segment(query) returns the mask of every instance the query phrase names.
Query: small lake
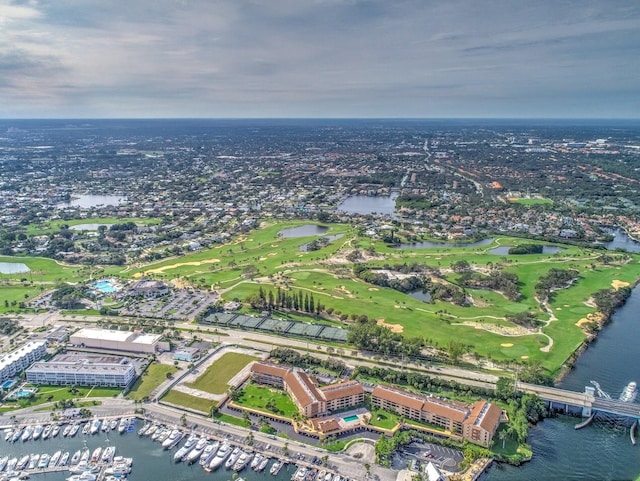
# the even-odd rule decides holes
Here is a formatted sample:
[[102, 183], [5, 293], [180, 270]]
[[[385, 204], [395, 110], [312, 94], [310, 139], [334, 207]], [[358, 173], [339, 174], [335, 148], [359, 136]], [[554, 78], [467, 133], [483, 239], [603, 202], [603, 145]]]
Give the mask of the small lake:
[[614, 239], [612, 241], [605, 244], [605, 247], [609, 250], [623, 249], [629, 252], [640, 252], [640, 243], [631, 238], [624, 230], [620, 229], [607, 229], [606, 231], [614, 235]]
[[[499, 246], [488, 251], [489, 253], [497, 255], [509, 255], [509, 249], [514, 246]], [[562, 247], [554, 246], [543, 246], [542, 254], [556, 254], [564, 250]], [[526, 254], [513, 254], [516, 255], [528, 255]]]
[[74, 225], [69, 227], [70, 230], [79, 231], [97, 231], [101, 225], [107, 228], [114, 224], [104, 224], [88, 223], [86, 224], [80, 224]]
[[413, 298], [424, 302], [431, 302], [432, 298], [430, 292], [421, 289], [414, 291], [413, 291], [406, 294]]
[[30, 272], [29, 267], [23, 263], [16, 263], [0, 262], [0, 274], [17, 274]]
[[312, 224], [308, 224], [293, 228], [285, 229], [278, 232], [278, 236], [285, 238], [295, 238], [322, 235], [327, 232], [329, 228], [325, 226], [316, 225]]
[[402, 243], [391, 247], [401, 249], [419, 249], [442, 248], [472, 248], [486, 246], [491, 244], [494, 242], [494, 238], [489, 238], [478, 241], [466, 243], [462, 242], [458, 243], [441, 243], [426, 241], [411, 243]]
[[336, 211], [339, 211], [351, 214], [373, 214], [386, 215], [391, 217], [395, 217], [395, 201], [399, 194], [395, 192], [388, 196], [373, 196], [365, 195], [351, 196], [347, 198], [336, 207]]
[[64, 207], [76, 207], [89, 208], [99, 206], [114, 206], [126, 201], [126, 197], [115, 195], [102, 195], [82, 194], [84, 195], [73, 196], [70, 202], [59, 204]]
[[[342, 238], [345, 234], [337, 234], [333, 235], [323, 236], [323, 238], [328, 239], [327, 244], [328, 244], [335, 240]], [[300, 246], [299, 250], [305, 252], [308, 250], [308, 244], [303, 244], [305, 245]]]

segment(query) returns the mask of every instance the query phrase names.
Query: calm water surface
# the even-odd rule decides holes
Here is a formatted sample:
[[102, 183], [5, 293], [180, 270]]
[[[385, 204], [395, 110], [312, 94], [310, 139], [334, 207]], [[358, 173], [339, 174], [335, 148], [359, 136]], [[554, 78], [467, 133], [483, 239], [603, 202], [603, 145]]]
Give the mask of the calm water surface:
[[313, 236], [318, 235], [322, 235], [330, 229], [328, 227], [319, 225], [311, 224], [306, 224], [298, 227], [286, 229], [278, 232], [278, 235], [284, 238], [293, 238]]
[[363, 215], [370, 214], [375, 214], [386, 215], [395, 218], [395, 201], [399, 194], [393, 193], [389, 196], [369, 196], [365, 195], [353, 196], [348, 197], [336, 207], [335, 210], [351, 214], [359, 214]]
[[126, 197], [115, 195], [98, 195], [84, 194], [72, 198], [70, 202], [61, 204], [61, 206], [67, 206], [89, 208], [99, 206], [115, 206], [126, 200]]
[[30, 271], [29, 267], [23, 263], [16, 263], [0, 262], [0, 274], [15, 274], [31, 272]]

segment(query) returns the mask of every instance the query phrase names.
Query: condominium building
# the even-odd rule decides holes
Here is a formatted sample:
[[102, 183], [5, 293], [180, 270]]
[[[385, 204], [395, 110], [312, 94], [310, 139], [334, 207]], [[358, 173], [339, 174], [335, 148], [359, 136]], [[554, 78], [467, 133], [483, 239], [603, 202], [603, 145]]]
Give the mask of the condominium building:
[[47, 362], [35, 362], [26, 372], [26, 378], [28, 382], [35, 384], [119, 387], [123, 388], [131, 384], [136, 377], [136, 373], [134, 368], [127, 358], [117, 357], [108, 358], [82, 358], [55, 360]]
[[431, 396], [426, 396], [386, 386], [379, 386], [374, 387], [371, 396], [371, 402], [374, 407], [394, 412], [408, 419], [428, 423], [440, 427], [473, 443], [488, 447], [500, 423], [503, 411], [498, 407], [485, 401], [479, 401], [470, 406], [462, 403], [447, 401]]
[[8, 353], [0, 356], [0, 382], [17, 375], [36, 361], [42, 358], [46, 353], [47, 341], [30, 341], [24, 345]]
[[252, 379], [256, 382], [282, 388], [289, 394], [301, 413], [308, 418], [321, 416], [333, 411], [358, 405], [364, 403], [364, 389], [358, 381], [349, 381], [325, 386], [320, 388], [304, 371], [287, 366], [281, 366], [269, 363], [255, 362], [251, 369]]

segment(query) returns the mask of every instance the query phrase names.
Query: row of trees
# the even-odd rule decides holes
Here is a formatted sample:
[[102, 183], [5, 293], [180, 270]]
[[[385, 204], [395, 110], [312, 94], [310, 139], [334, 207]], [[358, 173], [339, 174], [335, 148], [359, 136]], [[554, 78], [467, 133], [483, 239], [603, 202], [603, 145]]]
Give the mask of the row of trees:
[[545, 275], [540, 277], [535, 286], [536, 294], [541, 298], [550, 299], [553, 291], [568, 286], [574, 281], [579, 278], [579, 272], [574, 269], [561, 269], [553, 268]]
[[325, 306], [315, 300], [313, 294], [305, 293], [301, 290], [295, 291], [290, 291], [282, 290], [279, 286], [275, 292], [270, 289], [266, 292], [261, 285], [259, 291], [246, 297], [245, 302], [249, 303], [253, 309], [271, 310], [278, 309], [285, 309], [314, 314], [318, 315], [325, 310]]
[[484, 275], [477, 272], [466, 271], [459, 277], [458, 282], [461, 286], [468, 288], [493, 290], [502, 292], [508, 300], [515, 301], [519, 300], [522, 296], [519, 290], [519, 280], [516, 274], [494, 269], [488, 275]]

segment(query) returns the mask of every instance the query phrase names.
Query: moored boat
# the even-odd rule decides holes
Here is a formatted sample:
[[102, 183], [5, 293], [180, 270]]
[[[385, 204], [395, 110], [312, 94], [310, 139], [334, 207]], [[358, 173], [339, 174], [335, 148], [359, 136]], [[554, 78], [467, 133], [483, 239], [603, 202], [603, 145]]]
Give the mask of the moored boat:
[[91, 424], [89, 430], [90, 434], [92, 435], [97, 434], [100, 429], [102, 423], [100, 419], [96, 418], [91, 422]]
[[118, 428], [117, 428], [119, 433], [122, 434], [127, 430], [130, 421], [129, 418], [124, 417], [119, 421]]
[[68, 451], [67, 451], [63, 453], [58, 464], [58, 466], [66, 466], [69, 460], [70, 456], [70, 452]]
[[205, 471], [210, 472], [215, 470], [221, 466], [227, 459], [230, 455], [232, 451], [231, 446], [226, 441], [222, 443], [215, 455], [207, 466], [205, 466]]
[[60, 460], [62, 455], [62, 451], [60, 450], [58, 450], [52, 455], [50, 460], [49, 462], [49, 466], [53, 467], [57, 466]]
[[72, 456], [70, 462], [71, 466], [72, 465], [78, 464], [81, 458], [82, 452], [81, 450], [77, 450]]
[[81, 424], [77, 423], [74, 423], [71, 427], [68, 437], [74, 437], [79, 431], [81, 427]]
[[51, 434], [53, 427], [52, 425], [46, 425], [42, 433], [42, 437], [40, 437], [44, 440], [48, 439]]
[[104, 449], [101, 457], [101, 461], [105, 463], [111, 463], [114, 458], [116, 451], [116, 447], [114, 446], [109, 446]]
[[258, 453], [257, 453], [252, 460], [250, 466], [250, 468], [254, 470], [257, 468], [264, 458], [262, 454]]
[[284, 465], [284, 461], [280, 460], [276, 460], [271, 467], [269, 471], [271, 475], [277, 475], [280, 471]]
[[632, 381], [625, 387], [619, 398], [620, 401], [625, 402], [631, 403], [636, 400], [637, 394], [637, 383]]
[[50, 437], [53, 438], [57, 437], [61, 430], [61, 426], [58, 424], [57, 424], [53, 426]]
[[17, 441], [17, 440], [21, 438], [23, 432], [23, 428], [19, 427], [17, 427], [14, 431], [13, 433], [10, 441], [13, 443]]
[[34, 431], [34, 427], [30, 425], [29, 425], [24, 428], [24, 429], [21, 436], [21, 441], [25, 442], [29, 440], [32, 436]]
[[100, 461], [102, 452], [102, 447], [98, 446], [100, 447], [95, 448], [91, 456], [90, 461], [92, 463], [96, 463]]
[[242, 451], [239, 447], [235, 447], [229, 456], [224, 465], [226, 469], [231, 469], [235, 464], [238, 459], [242, 453]]
[[242, 451], [241, 455], [233, 466], [233, 470], [237, 472], [239, 472], [243, 470], [248, 464], [252, 458], [253, 454], [248, 452]]
[[200, 438], [196, 433], [190, 434], [185, 443], [174, 455], [174, 462], [180, 462], [195, 446]]
[[163, 449], [171, 449], [180, 442], [184, 435], [179, 429], [175, 428], [170, 432], [168, 437], [162, 443]]
[[3, 456], [1, 457], [0, 458], [0, 472], [3, 471], [7, 464], [9, 459], [8, 456]]
[[220, 446], [220, 441], [214, 441], [213, 443], [209, 443], [204, 449], [202, 453], [198, 462], [203, 468], [207, 467], [210, 462], [216, 454]]
[[257, 472], [261, 472], [264, 471], [271, 460], [272, 459], [267, 456], [263, 456], [263, 459], [255, 469]]
[[199, 459], [208, 443], [209, 440], [205, 437], [201, 437], [198, 441], [194, 447], [185, 457], [185, 461], [189, 464], [191, 464], [195, 462]]
[[42, 434], [44, 429], [45, 428], [41, 425], [36, 425], [33, 430], [32, 440], [38, 440]]
[[29, 462], [30, 458], [31, 457], [27, 454], [28, 455], [24, 455], [20, 458], [18, 460], [15, 467], [16, 470], [22, 470], [26, 468]]

